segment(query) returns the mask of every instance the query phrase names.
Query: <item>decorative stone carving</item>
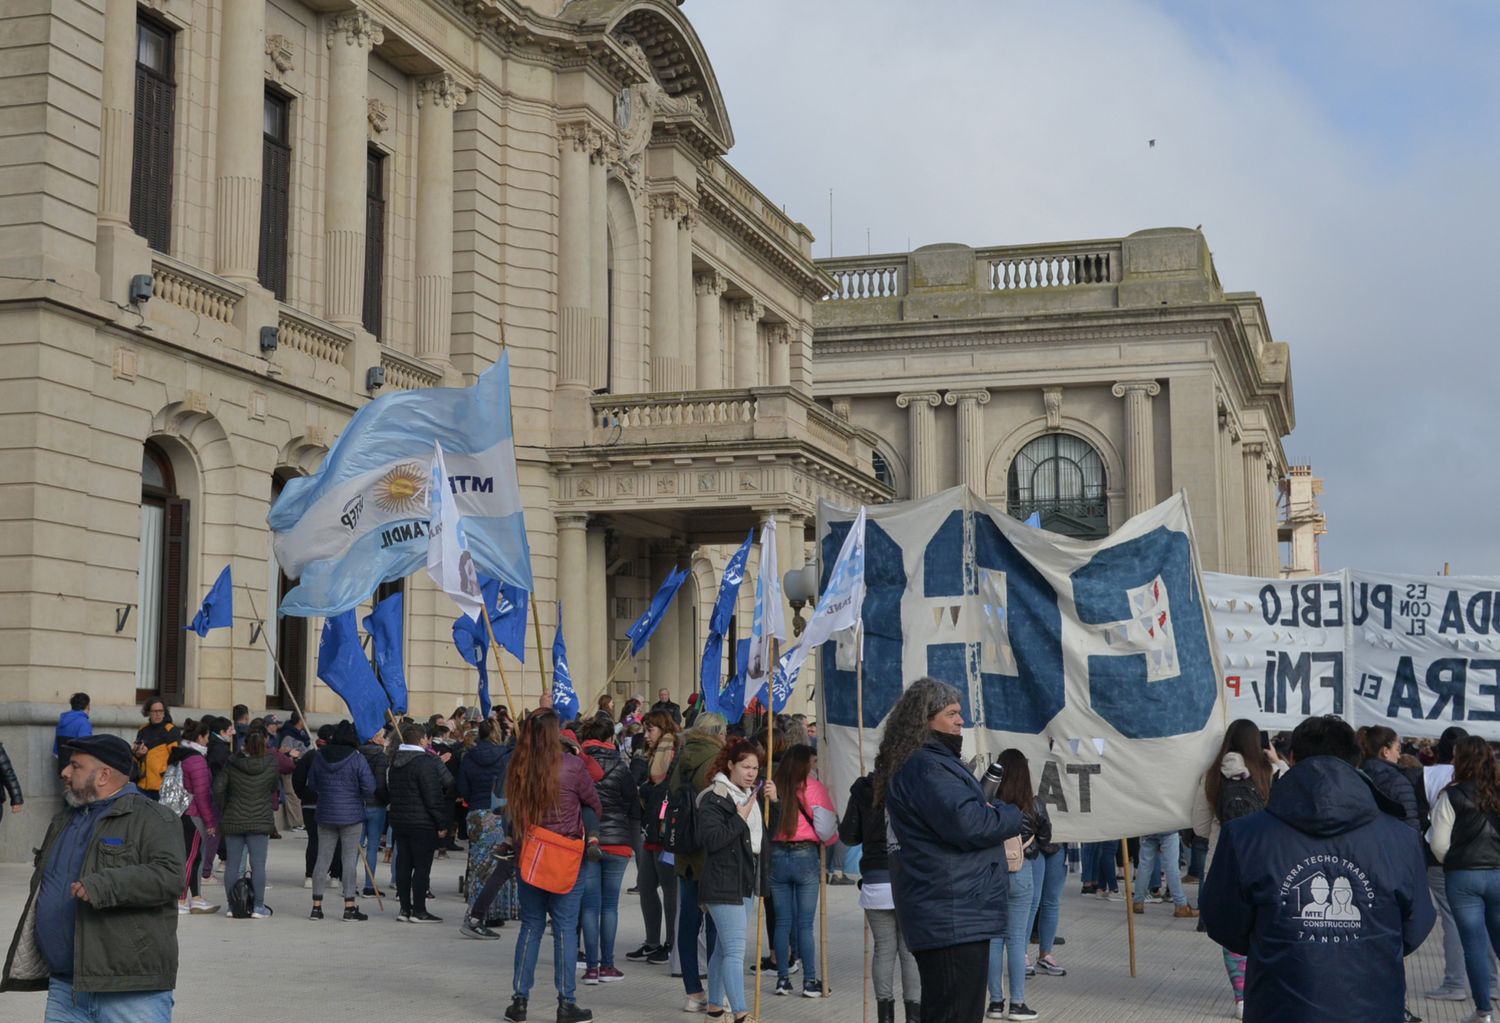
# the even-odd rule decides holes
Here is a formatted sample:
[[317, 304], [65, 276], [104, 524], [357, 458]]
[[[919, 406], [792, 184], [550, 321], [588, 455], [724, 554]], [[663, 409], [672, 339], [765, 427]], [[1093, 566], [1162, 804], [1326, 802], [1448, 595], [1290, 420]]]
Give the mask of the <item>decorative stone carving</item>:
[[667, 220], [675, 220], [682, 227], [690, 227], [689, 221], [696, 217], [696, 204], [676, 192], [663, 192], [652, 195], [650, 202], [650, 208], [653, 215], [658, 215]]
[[1043, 390], [1043, 403], [1047, 430], [1053, 432], [1060, 431], [1062, 427], [1062, 388], [1048, 388]]
[[331, 49], [339, 40], [350, 46], [360, 46], [368, 50], [383, 43], [383, 28], [366, 12], [359, 10], [350, 10], [334, 16], [328, 22], [328, 45]]
[[286, 36], [279, 34], [271, 34], [266, 37], [265, 48], [265, 54], [270, 60], [278, 76], [286, 74], [294, 69], [294, 51], [292, 43]]
[[831, 407], [834, 414], [839, 418], [845, 421], [849, 421], [851, 416], [852, 408], [852, 403], [850, 398], [844, 397], [839, 398], [834, 398], [831, 403]]
[[467, 98], [467, 90], [450, 74], [442, 73], [417, 80], [416, 86], [416, 101], [418, 108], [429, 105], [452, 109], [463, 105]]
[[380, 99], [370, 98], [367, 102], [367, 118], [370, 129], [376, 136], [385, 133], [389, 128], [390, 117], [388, 108]]
[[731, 315], [736, 318], [747, 320], [751, 322], [757, 322], [764, 316], [764, 305], [758, 300], [751, 298], [731, 302]]

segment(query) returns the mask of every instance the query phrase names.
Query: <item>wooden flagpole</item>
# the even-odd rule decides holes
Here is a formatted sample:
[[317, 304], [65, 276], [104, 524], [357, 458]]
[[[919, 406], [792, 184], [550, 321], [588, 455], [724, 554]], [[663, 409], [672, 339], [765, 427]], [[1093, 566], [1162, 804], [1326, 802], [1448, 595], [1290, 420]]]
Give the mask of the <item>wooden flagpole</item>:
[[506, 698], [507, 709], [513, 722], [517, 719], [514, 707], [514, 701], [503, 666], [502, 651], [495, 635], [488, 611], [488, 607], [482, 607], [482, 617], [486, 626], [491, 645], [494, 650], [496, 663]]
[[[856, 629], [856, 685], [857, 707], [857, 738], [860, 769], [859, 777], [863, 778], [865, 773], [863, 691], [863, 632], [861, 619]], [[868, 1021], [870, 982], [870, 926], [867, 914], [862, 913], [864, 946], [862, 961], [862, 1020]]]
[[[545, 655], [535, 592], [528, 595], [534, 630], [534, 636], [536, 645], [541, 686], [541, 698], [545, 698], [550, 692], [546, 671]], [[512, 728], [516, 727], [517, 722], [512, 718]], [[524, 675], [523, 677], [523, 701], [524, 699]]]
[[1124, 876], [1124, 888], [1128, 935], [1130, 975], [1133, 979], [1137, 976], [1136, 958], [1136, 940], [1134, 922], [1134, 903], [1132, 889], [1132, 882], [1128, 844], [1128, 840], [1122, 838], [1120, 843], [1123, 862]]

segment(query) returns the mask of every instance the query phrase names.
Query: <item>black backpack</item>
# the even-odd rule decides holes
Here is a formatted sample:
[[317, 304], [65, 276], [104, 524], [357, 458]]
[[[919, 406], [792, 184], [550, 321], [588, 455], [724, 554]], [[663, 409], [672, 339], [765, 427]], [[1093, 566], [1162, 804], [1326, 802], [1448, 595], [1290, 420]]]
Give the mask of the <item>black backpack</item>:
[[660, 840], [664, 849], [676, 856], [690, 855], [699, 851], [700, 845], [697, 835], [696, 812], [706, 790], [701, 793], [695, 792], [690, 782], [684, 782], [672, 791], [663, 805]]
[[1224, 779], [1221, 784], [1216, 810], [1220, 825], [1238, 818], [1264, 809], [1266, 804], [1252, 778], [1248, 776], [1240, 778]]
[[230, 884], [226, 893], [226, 901], [232, 917], [236, 919], [249, 919], [254, 911], [255, 899], [253, 883], [249, 876], [241, 876]]

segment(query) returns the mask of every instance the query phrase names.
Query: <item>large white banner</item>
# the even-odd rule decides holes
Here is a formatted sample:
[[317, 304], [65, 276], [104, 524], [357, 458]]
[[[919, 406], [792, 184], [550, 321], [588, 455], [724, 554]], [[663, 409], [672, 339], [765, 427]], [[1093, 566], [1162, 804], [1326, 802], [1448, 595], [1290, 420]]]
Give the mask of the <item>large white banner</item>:
[[[1124, 524], [1106, 540], [1083, 543], [1023, 525], [961, 487], [927, 499], [867, 508], [863, 684], [857, 684], [853, 638], [821, 647], [820, 769], [841, 805], [854, 778], [872, 769], [884, 719], [908, 682], [927, 675], [954, 685], [962, 693], [966, 724], [965, 755], [991, 759], [1009, 746], [1024, 751], [1060, 841], [1108, 840], [1187, 827], [1193, 793], [1219, 744], [1225, 720], [1213, 637], [1208, 622], [1186, 503], [1180, 495]], [[827, 575], [855, 513], [823, 505], [819, 517], [820, 567]], [[858, 714], [862, 692], [864, 740], [861, 764]]]
[[1292, 581], [1204, 573], [1204, 581], [1220, 653], [1221, 672], [1229, 718], [1249, 717], [1268, 730], [1290, 729], [1310, 714], [1338, 714], [1356, 726], [1386, 724], [1406, 738], [1435, 737], [1454, 723], [1490, 740], [1500, 739], [1500, 578], [1387, 575], [1351, 571]]

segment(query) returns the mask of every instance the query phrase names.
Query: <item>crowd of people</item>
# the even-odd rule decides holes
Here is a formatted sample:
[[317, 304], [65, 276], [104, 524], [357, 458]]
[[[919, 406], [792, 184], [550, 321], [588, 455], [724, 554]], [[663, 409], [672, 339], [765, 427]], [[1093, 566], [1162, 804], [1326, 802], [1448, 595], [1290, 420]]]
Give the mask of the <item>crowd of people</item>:
[[[1191, 829], [1071, 847], [1057, 842], [1025, 755], [1007, 748], [983, 774], [965, 754], [960, 694], [940, 681], [912, 682], [886, 720], [873, 771], [852, 783], [842, 818], [819, 775], [815, 725], [799, 714], [730, 723], [691, 700], [684, 711], [662, 690], [655, 704], [602, 697], [592, 713], [567, 721], [545, 706], [512, 721], [504, 709], [398, 720], [365, 737], [347, 720], [307, 731], [300, 717], [252, 716], [246, 707], [177, 723], [163, 700], [147, 700], [134, 743], [91, 732], [88, 695], [75, 694], [59, 722], [56, 749], [67, 805], [48, 830], [3, 987], [49, 990], [48, 1020], [97, 1019], [108, 1004], [137, 1006], [141, 1019], [169, 1019], [176, 967], [175, 915], [210, 914], [265, 920], [268, 845], [286, 830], [304, 831], [308, 918], [321, 922], [328, 888], [338, 885], [342, 921], [367, 922], [360, 898], [395, 896], [398, 923], [441, 924], [429, 905], [434, 857], [465, 853], [463, 936], [494, 941], [508, 922], [517, 925], [507, 1021], [529, 1019], [541, 942], [550, 924], [557, 1023], [590, 1021], [578, 988], [624, 980], [627, 970], [662, 968], [681, 984], [682, 1009], [740, 1023], [750, 1015], [746, 972], [774, 974], [771, 995], [822, 998], [829, 992], [819, 929], [821, 888], [843, 880], [846, 850], [858, 849], [859, 900], [874, 946], [868, 969], [878, 1023], [936, 1023], [1039, 1019], [1030, 980], [1068, 974], [1057, 954], [1063, 887], [1076, 863], [1086, 897], [1117, 900], [1127, 856], [1135, 862], [1132, 913], [1170, 901], [1172, 918], [1192, 921], [1221, 948], [1231, 1015], [1253, 1020], [1353, 1019], [1415, 1022], [1399, 964], [1441, 919], [1445, 978], [1428, 999], [1473, 1000], [1472, 1023], [1491, 1023], [1494, 949], [1500, 946], [1500, 765], [1487, 742], [1451, 727], [1436, 743], [1404, 743], [1392, 730], [1315, 717], [1274, 740], [1248, 719], [1232, 723], [1195, 793]], [[645, 941], [627, 952], [616, 948], [622, 898], [632, 863]], [[139, 968], [122, 982], [110, 944], [129, 928], [151, 931]], [[14, 814], [24, 805], [19, 781], [0, 746], [0, 783]], [[754, 961], [757, 931], [766, 954]], [[1199, 908], [1186, 895], [1201, 884]]]

